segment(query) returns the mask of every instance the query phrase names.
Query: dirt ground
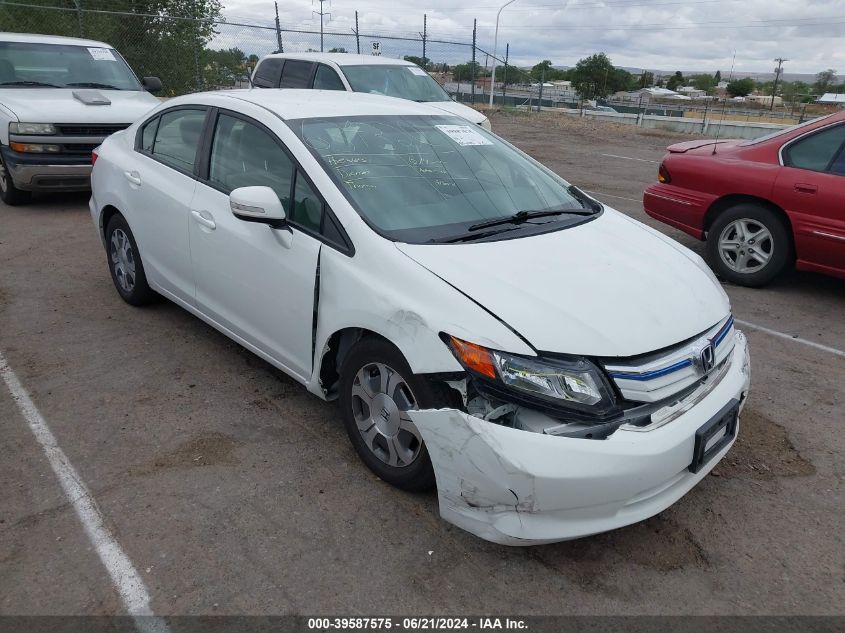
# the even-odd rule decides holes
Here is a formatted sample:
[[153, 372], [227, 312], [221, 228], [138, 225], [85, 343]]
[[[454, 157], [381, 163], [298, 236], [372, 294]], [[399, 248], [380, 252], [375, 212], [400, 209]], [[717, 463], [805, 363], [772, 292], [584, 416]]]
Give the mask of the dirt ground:
[[[104, 253], [88, 214], [86, 195], [55, 195], [27, 207], [0, 207], [0, 350], [19, 377], [100, 506], [115, 536], [144, 578], [156, 614], [380, 614], [485, 613], [536, 614], [842, 614], [845, 597], [843, 422], [845, 418], [845, 357], [745, 327], [752, 349], [752, 389], [735, 449], [696, 489], [657, 517], [614, 532], [560, 544], [520, 549], [489, 544], [439, 520], [435, 494], [405, 494], [375, 479], [353, 453], [335, 409], [178, 307], [166, 302], [138, 310], [123, 303], [111, 285]], [[120, 600], [9, 392], [0, 384], [0, 614], [111, 614], [121, 612]], [[666, 144], [692, 137], [548, 115], [493, 115], [493, 130], [604, 202], [702, 252], [700, 243], [645, 217], [640, 200], [643, 188], [653, 180]], [[726, 285], [737, 319], [841, 350], [845, 347], [845, 281], [793, 272], [767, 288], [755, 291]]]

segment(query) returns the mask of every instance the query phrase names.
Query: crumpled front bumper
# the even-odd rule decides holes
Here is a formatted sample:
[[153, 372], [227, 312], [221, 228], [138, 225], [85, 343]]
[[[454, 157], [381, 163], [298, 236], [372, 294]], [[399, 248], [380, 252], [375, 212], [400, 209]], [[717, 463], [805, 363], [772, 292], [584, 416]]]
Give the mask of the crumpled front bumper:
[[529, 545], [561, 541], [603, 532], [641, 521], [669, 507], [690, 490], [723, 458], [734, 442], [729, 443], [697, 473], [690, 472], [696, 432], [734, 398], [744, 405], [751, 378], [747, 342], [738, 331], [731, 364], [723, 378], [703, 399], [672, 422], [649, 431], [618, 430], [605, 440], [556, 437], [501, 426], [453, 409], [415, 411], [409, 414], [422, 434], [434, 466], [442, 518], [488, 541], [512, 545]]

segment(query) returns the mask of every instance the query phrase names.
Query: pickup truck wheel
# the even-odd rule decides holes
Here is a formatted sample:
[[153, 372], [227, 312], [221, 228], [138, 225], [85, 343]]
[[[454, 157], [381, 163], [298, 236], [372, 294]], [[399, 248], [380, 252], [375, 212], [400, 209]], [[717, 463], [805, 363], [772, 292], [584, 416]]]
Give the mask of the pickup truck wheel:
[[791, 256], [792, 246], [788, 228], [777, 214], [764, 206], [749, 203], [737, 205], [726, 210], [715, 219], [708, 232], [706, 248], [709, 264], [720, 277], [735, 284], [750, 287], [759, 287], [768, 284], [785, 268]]
[[28, 203], [31, 198], [31, 192], [21, 190], [16, 187], [1, 158], [0, 160], [0, 198], [8, 205], [14, 206]]
[[156, 293], [148, 286], [144, 271], [143, 264], [133, 235], [123, 215], [117, 214], [110, 219], [106, 231], [106, 248], [109, 268], [114, 285], [123, 300], [132, 305], [139, 306], [153, 302], [157, 297]]
[[381, 479], [399, 488], [410, 491], [423, 491], [435, 487], [434, 471], [421, 435], [407, 414], [410, 410], [448, 406], [448, 395], [426, 380], [412, 373], [406, 360], [395, 346], [383, 339], [376, 337], [367, 337], [355, 344], [344, 360], [340, 373], [339, 405], [346, 430], [357, 453], [369, 468]]

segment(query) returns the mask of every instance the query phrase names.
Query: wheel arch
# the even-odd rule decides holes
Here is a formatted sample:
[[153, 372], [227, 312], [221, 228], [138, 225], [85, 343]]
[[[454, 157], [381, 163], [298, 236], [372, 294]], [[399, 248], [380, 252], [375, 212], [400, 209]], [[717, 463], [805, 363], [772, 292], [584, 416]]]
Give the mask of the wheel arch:
[[792, 234], [792, 223], [787, 213], [783, 208], [769, 200], [761, 197], [745, 194], [729, 194], [719, 198], [712, 203], [706, 212], [703, 227], [706, 234], [715, 220], [721, 213], [731, 208], [740, 204], [755, 204], [762, 206], [771, 210], [782, 220], [790, 235], [790, 239], [794, 241]]
[[316, 367], [314, 373], [318, 380], [318, 384], [325, 394], [327, 399], [332, 400], [337, 396], [337, 387], [340, 377], [340, 369], [350, 349], [359, 341], [368, 337], [377, 337], [396, 347], [405, 356], [400, 347], [386, 336], [373, 330], [363, 327], [346, 327], [332, 333], [326, 340], [321, 353], [315, 360]]
[[106, 237], [105, 232], [111, 219], [117, 215], [121, 215], [125, 218], [119, 209], [113, 205], [109, 204], [104, 206], [100, 213], [99, 226], [100, 233], [103, 239], [104, 245]]

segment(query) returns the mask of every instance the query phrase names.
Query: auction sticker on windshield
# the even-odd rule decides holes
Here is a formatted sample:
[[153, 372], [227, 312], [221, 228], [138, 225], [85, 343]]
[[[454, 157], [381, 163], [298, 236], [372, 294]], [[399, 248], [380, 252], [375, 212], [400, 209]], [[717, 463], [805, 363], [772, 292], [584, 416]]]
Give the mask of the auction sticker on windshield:
[[493, 143], [480, 134], [470, 126], [466, 125], [436, 125], [435, 127], [461, 146], [493, 145]]
[[423, 69], [413, 66], [407, 66], [408, 70], [413, 74], [420, 76], [426, 76], [427, 74]]
[[91, 55], [93, 59], [101, 61], [116, 61], [114, 56], [111, 50], [107, 48], [101, 48], [89, 47], [88, 50]]

